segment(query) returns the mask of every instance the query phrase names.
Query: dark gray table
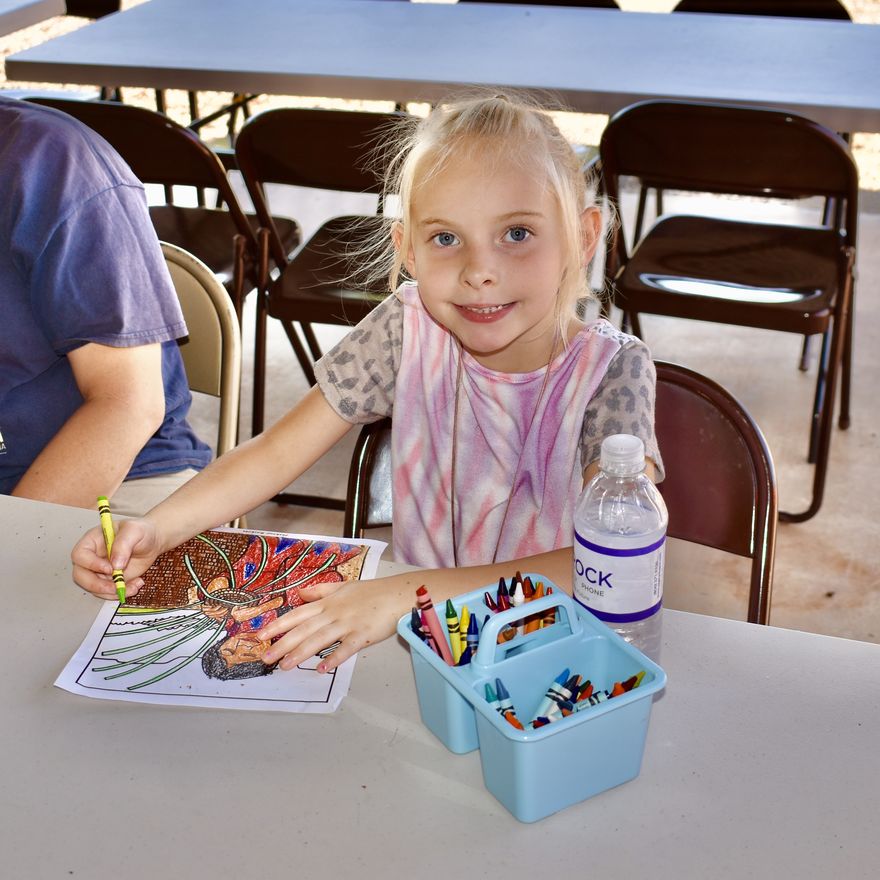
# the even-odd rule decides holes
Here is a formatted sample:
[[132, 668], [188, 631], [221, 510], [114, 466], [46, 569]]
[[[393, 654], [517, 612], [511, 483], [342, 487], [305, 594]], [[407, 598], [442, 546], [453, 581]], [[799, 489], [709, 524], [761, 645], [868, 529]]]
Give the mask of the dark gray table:
[[551, 91], [576, 110], [609, 113], [640, 99], [661, 97], [748, 103], [794, 110], [838, 130], [880, 132], [880, 27], [833, 21], [736, 16], [650, 14], [597, 9], [470, 4], [390, 3], [377, 0], [154, 0], [8, 58], [6, 76], [22, 80], [374, 99], [436, 101], [462, 85], [473, 83]]
[[34, 24], [54, 16], [65, 14], [65, 0], [0, 0], [0, 36], [5, 35]]

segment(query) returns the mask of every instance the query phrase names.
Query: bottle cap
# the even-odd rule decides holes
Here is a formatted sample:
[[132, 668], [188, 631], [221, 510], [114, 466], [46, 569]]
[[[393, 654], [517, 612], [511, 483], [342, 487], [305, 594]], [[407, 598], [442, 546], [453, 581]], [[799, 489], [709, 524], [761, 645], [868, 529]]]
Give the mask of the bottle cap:
[[605, 473], [617, 476], [629, 476], [641, 473], [645, 467], [645, 453], [644, 444], [640, 437], [628, 434], [617, 434], [606, 437], [602, 442], [600, 456], [600, 469]]

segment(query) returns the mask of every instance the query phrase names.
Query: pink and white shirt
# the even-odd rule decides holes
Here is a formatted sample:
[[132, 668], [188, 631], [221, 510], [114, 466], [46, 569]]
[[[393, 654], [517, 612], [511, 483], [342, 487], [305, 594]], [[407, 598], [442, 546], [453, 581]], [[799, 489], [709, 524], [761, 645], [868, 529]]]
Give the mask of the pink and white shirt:
[[[393, 414], [392, 452], [395, 559], [423, 567], [470, 565], [513, 559], [571, 545], [573, 509], [581, 490], [583, 468], [597, 457], [602, 437], [623, 431], [640, 435], [659, 472], [663, 473], [653, 429], [654, 367], [643, 344], [600, 319], [586, 325], [548, 367], [529, 373], [503, 373], [487, 369], [460, 348], [455, 338], [423, 309], [416, 284], [409, 283], [382, 304], [315, 367], [319, 385], [335, 411], [351, 422], [368, 422]], [[462, 368], [456, 420], [456, 382], [460, 357]], [[453, 554], [453, 507], [458, 551]]]

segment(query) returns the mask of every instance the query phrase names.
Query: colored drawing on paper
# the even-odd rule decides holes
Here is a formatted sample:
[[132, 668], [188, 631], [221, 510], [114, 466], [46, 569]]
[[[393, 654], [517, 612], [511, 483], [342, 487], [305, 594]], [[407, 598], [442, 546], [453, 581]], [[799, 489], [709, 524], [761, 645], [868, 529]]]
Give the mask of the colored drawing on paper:
[[268, 645], [257, 638], [259, 628], [303, 602], [298, 591], [307, 585], [355, 580], [373, 576], [383, 545], [368, 540], [350, 544], [339, 539], [255, 532], [214, 530], [197, 536], [158, 558], [144, 576], [145, 586], [124, 606], [111, 607], [100, 616], [85, 643], [56, 683], [71, 690], [120, 699], [137, 699], [140, 694], [149, 702], [174, 702], [175, 693], [189, 703], [245, 700], [338, 703], [331, 694], [340, 672], [318, 675], [316, 657], [289, 673], [263, 663], [262, 657]]

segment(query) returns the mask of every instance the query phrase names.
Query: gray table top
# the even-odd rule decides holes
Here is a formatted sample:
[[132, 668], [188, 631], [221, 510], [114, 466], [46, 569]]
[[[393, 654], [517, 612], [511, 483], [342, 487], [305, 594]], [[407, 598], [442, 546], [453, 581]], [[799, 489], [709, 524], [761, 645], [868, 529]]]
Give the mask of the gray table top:
[[373, 99], [437, 101], [454, 89], [470, 83], [550, 91], [577, 110], [607, 113], [638, 100], [658, 97], [748, 103], [790, 109], [844, 131], [880, 131], [880, 27], [847, 22], [738, 16], [639, 13], [580, 8], [323, 0], [154, 0], [12, 56], [7, 61], [7, 76], [22, 80], [198, 89]]
[[0, 36], [5, 35], [34, 24], [54, 16], [65, 14], [65, 0], [0, 0]]
[[471, 875], [495, 877], [557, 876], [576, 867], [596, 876], [686, 878], [874, 876], [880, 853], [875, 826], [880, 810], [880, 646], [671, 611], [665, 612], [663, 662], [669, 684], [653, 708], [640, 777], [530, 826], [517, 823], [483, 787], [478, 752], [460, 756], [448, 752], [421, 724], [407, 649], [394, 638], [360, 653], [349, 695], [334, 714], [321, 716], [169, 707], [91, 700], [53, 688], [52, 682], [87, 632], [99, 604], [70, 583], [69, 550], [76, 538], [96, 521], [95, 513], [0, 496], [0, 556], [5, 624], [0, 650], [2, 675], [0, 850], [8, 877], [165, 878], [240, 877], [362, 877], [386, 866], [408, 877], [436, 879], [454, 852]]

